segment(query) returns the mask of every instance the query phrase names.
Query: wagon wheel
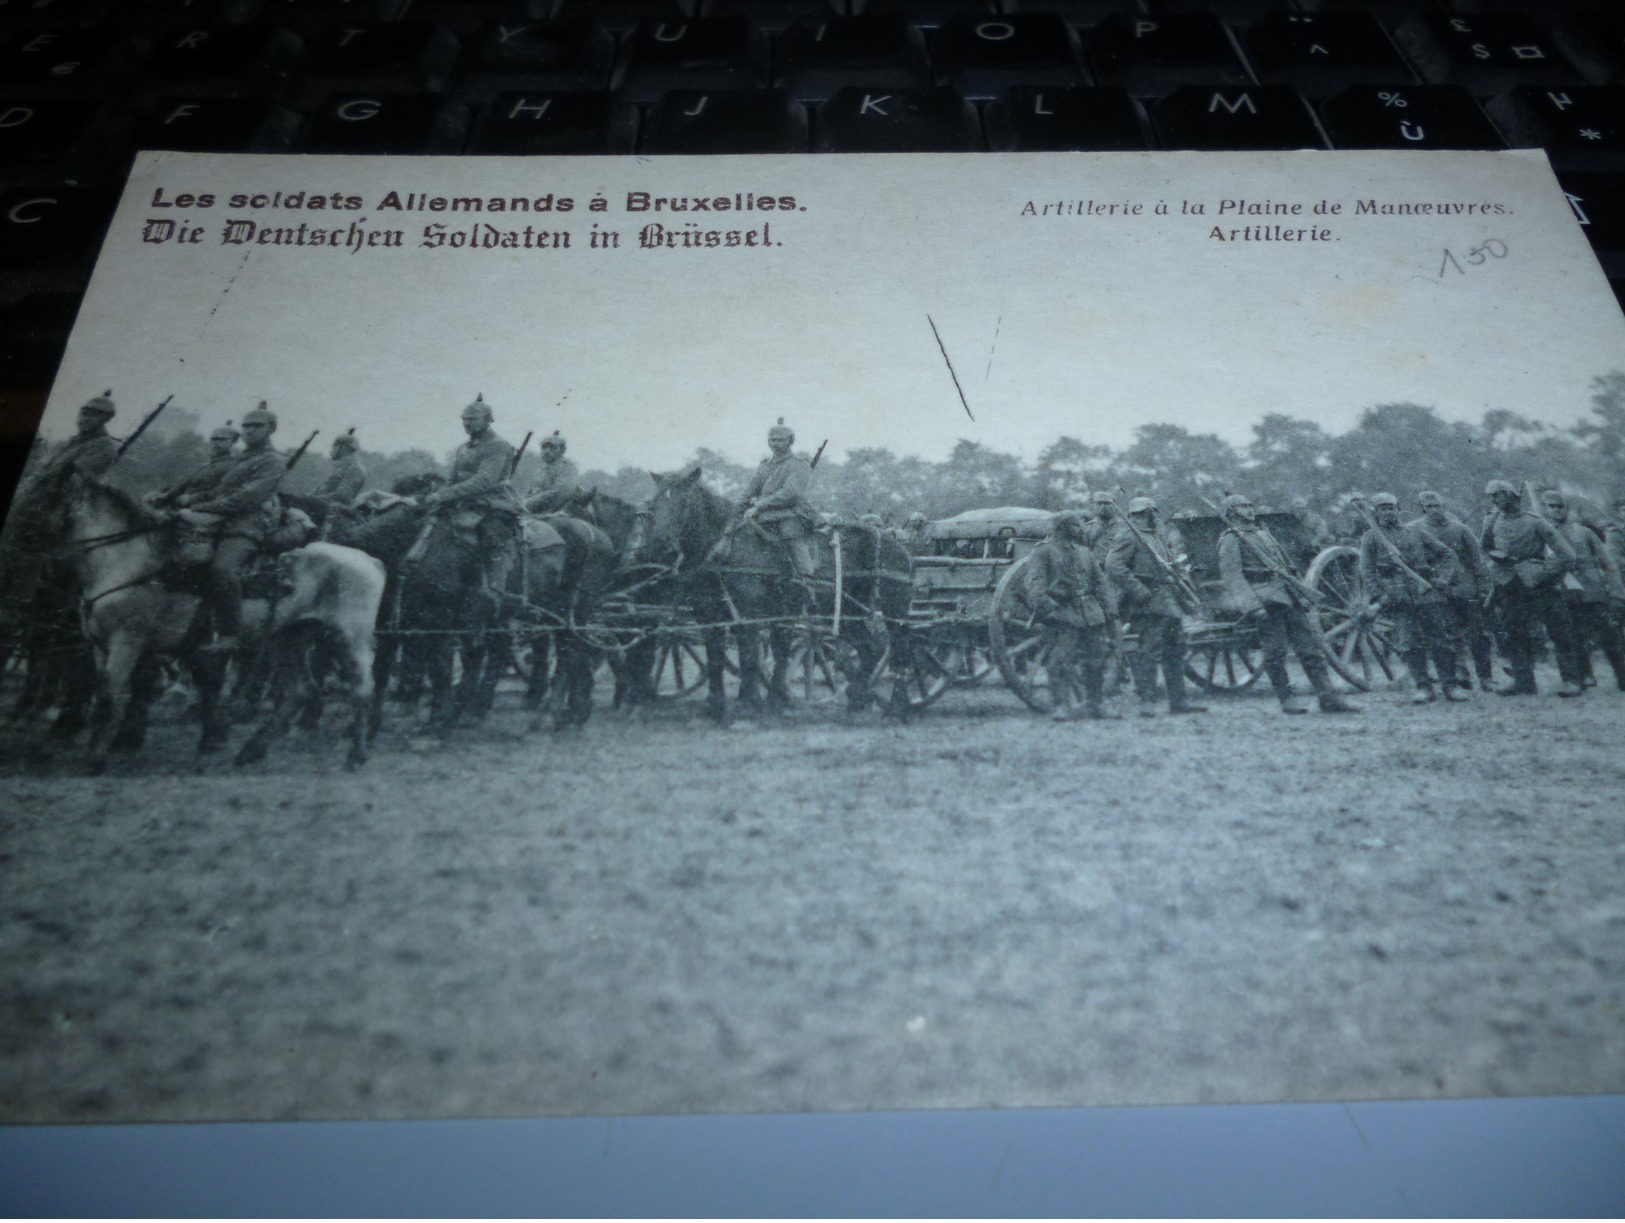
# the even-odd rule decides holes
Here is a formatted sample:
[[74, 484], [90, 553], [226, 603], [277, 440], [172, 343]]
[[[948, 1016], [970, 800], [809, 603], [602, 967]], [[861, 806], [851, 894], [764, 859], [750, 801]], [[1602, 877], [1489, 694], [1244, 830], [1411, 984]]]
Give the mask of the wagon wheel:
[[806, 702], [830, 700], [842, 693], [845, 682], [841, 667], [840, 646], [827, 633], [805, 623], [798, 623], [792, 630], [792, 639], [787, 665], [787, 680]]
[[1199, 687], [1209, 691], [1220, 692], [1242, 691], [1252, 686], [1262, 673], [1262, 650], [1254, 642], [1239, 638], [1194, 643], [1189, 647], [1185, 669], [1185, 676]]
[[1023, 593], [1024, 570], [1030, 559], [1030, 554], [1013, 565], [1003, 574], [996, 589], [988, 623], [990, 654], [1007, 686], [1035, 710], [1048, 711], [1053, 704], [1041, 630], [1031, 623], [1032, 611]]
[[1321, 596], [1321, 603], [1311, 612], [1310, 621], [1324, 644], [1327, 662], [1339, 676], [1361, 692], [1392, 682], [1400, 672], [1395, 644], [1396, 627], [1389, 618], [1369, 612], [1370, 601], [1359, 573], [1357, 548], [1340, 545], [1321, 551], [1310, 565], [1305, 581]]
[[660, 699], [674, 699], [684, 697], [704, 687], [707, 681], [703, 640], [698, 630], [680, 629], [669, 633], [662, 633], [657, 641], [652, 669], [652, 683], [655, 696]]
[[986, 647], [964, 628], [942, 630], [932, 634], [932, 648], [954, 687], [977, 687], [996, 671], [996, 667]]
[[952, 646], [944, 648], [942, 641], [933, 641], [930, 635], [893, 627], [892, 633], [892, 652], [877, 686], [879, 699], [904, 704], [911, 710], [918, 710], [930, 705], [958, 681], [954, 668], [958, 661], [952, 654]]

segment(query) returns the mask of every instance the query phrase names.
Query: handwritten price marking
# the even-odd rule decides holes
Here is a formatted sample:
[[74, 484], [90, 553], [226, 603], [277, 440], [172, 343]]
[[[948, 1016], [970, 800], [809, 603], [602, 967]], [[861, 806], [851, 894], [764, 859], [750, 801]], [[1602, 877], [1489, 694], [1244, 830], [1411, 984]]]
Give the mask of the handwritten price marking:
[[1497, 260], [1506, 258], [1508, 254], [1508, 246], [1503, 240], [1491, 238], [1465, 251], [1459, 256], [1449, 248], [1444, 249], [1438, 279], [1443, 279], [1452, 268], [1458, 274], [1466, 275], [1468, 266], [1475, 267], [1483, 265], [1491, 259]]

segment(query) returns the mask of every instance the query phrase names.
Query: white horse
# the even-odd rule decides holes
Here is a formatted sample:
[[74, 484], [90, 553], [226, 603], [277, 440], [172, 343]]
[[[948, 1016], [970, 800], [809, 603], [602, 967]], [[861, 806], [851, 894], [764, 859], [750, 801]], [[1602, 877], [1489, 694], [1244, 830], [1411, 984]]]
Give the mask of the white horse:
[[[225, 662], [203, 650], [205, 628], [198, 614], [203, 597], [192, 588], [172, 589], [165, 581], [176, 571], [175, 535], [122, 490], [72, 474], [62, 488], [61, 552], [69, 558], [80, 583], [82, 625], [95, 650], [103, 717], [91, 737], [92, 765], [104, 766], [108, 747], [138, 748], [144, 736], [147, 704], [161, 655], [172, 655], [185, 665], [197, 684], [202, 728], [200, 754], [223, 748], [227, 729], [219, 701]], [[244, 746], [237, 763], [262, 759], [270, 742], [286, 730], [298, 701], [309, 695], [312, 665], [335, 665], [347, 689], [352, 712], [350, 767], [364, 763], [375, 645], [374, 627], [385, 581], [383, 565], [360, 551], [331, 544], [311, 544], [287, 554], [284, 560], [292, 579], [290, 594], [274, 601], [245, 600], [243, 622], [244, 635], [263, 644], [271, 658], [276, 707]]]

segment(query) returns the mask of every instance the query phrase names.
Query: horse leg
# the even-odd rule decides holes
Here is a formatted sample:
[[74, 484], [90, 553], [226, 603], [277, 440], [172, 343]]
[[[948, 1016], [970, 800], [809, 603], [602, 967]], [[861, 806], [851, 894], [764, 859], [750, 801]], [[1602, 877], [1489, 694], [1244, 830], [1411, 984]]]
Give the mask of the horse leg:
[[768, 633], [772, 653], [771, 670], [767, 685], [767, 706], [770, 711], [777, 714], [783, 714], [790, 708], [791, 700], [788, 684], [788, 674], [790, 669], [791, 635], [787, 627], [773, 624]]
[[[42, 693], [45, 705], [49, 705], [51, 689], [57, 691], [58, 712], [51, 729], [52, 737], [63, 741], [73, 738], [87, 723], [99, 695], [99, 678], [97, 662], [91, 647], [85, 642], [71, 648], [65, 656], [59, 656], [48, 665], [43, 678], [44, 687]], [[105, 708], [99, 708], [96, 712], [105, 713]]]
[[225, 746], [230, 722], [224, 695], [226, 674], [229, 660], [218, 655], [194, 652], [184, 660], [197, 690], [197, 708], [200, 725], [200, 734], [198, 750], [200, 756], [217, 752]]
[[295, 724], [301, 730], [312, 731], [318, 729], [323, 706], [323, 690], [326, 676], [335, 670], [343, 677], [343, 660], [335, 656], [326, 640], [319, 640], [311, 646], [307, 660], [310, 676], [307, 692], [301, 702]]
[[387, 640], [382, 649], [377, 649], [371, 666], [370, 681], [370, 708], [366, 733], [368, 740], [376, 737], [383, 721], [384, 697], [387, 691], [394, 662], [401, 649], [398, 638]]
[[149, 652], [142, 655], [131, 674], [131, 697], [122, 722], [112, 730], [109, 746], [110, 750], [136, 751], [143, 745], [148, 725], [149, 706], [154, 696], [161, 669], [159, 658]]
[[373, 688], [375, 640], [371, 632], [347, 634], [336, 661], [340, 676], [348, 691], [352, 712], [351, 724], [349, 729], [350, 747], [346, 757], [346, 767], [354, 769], [366, 763], [370, 724], [369, 711], [374, 708]]
[[453, 652], [456, 646], [450, 638], [437, 635], [426, 639], [424, 667], [430, 690], [429, 728], [437, 732], [449, 729], [457, 716], [453, 703]]
[[541, 710], [545, 705], [549, 694], [550, 684], [549, 670], [552, 663], [552, 633], [539, 632], [532, 635], [529, 640], [531, 651], [531, 668], [524, 700], [524, 708], [533, 711]]
[[297, 631], [285, 631], [277, 636], [269, 646], [274, 697], [272, 708], [235, 756], [234, 764], [240, 766], [265, 760], [271, 744], [285, 735], [308, 694], [310, 685], [309, 664], [309, 637]]
[[116, 633], [108, 646], [102, 670], [102, 695], [106, 705], [106, 718], [102, 724], [94, 728], [88, 745], [89, 763], [92, 771], [99, 772], [106, 768], [109, 740], [123, 723], [131, 700], [133, 674], [141, 659], [143, 648], [140, 640], [129, 633]]
[[727, 721], [727, 705], [725, 685], [727, 635], [726, 630], [719, 628], [707, 628], [702, 633], [705, 651], [708, 689], [707, 702], [708, 715], [720, 724]]
[[761, 645], [760, 635], [755, 627], [735, 628], [735, 637], [739, 654], [739, 704], [754, 713], [761, 713], [764, 703], [764, 682], [762, 672]]

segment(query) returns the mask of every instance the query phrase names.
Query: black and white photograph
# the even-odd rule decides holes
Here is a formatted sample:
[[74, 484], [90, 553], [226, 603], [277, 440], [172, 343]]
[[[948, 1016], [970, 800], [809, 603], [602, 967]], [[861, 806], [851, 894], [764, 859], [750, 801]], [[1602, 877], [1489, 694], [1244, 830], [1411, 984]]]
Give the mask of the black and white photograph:
[[103, 246], [0, 545], [0, 1119], [7, 1123], [601, 1116], [1567, 1096], [1625, 1092], [1625, 324], [1564, 194], [1540, 153], [1118, 154], [854, 157], [434, 158], [140, 154]]

